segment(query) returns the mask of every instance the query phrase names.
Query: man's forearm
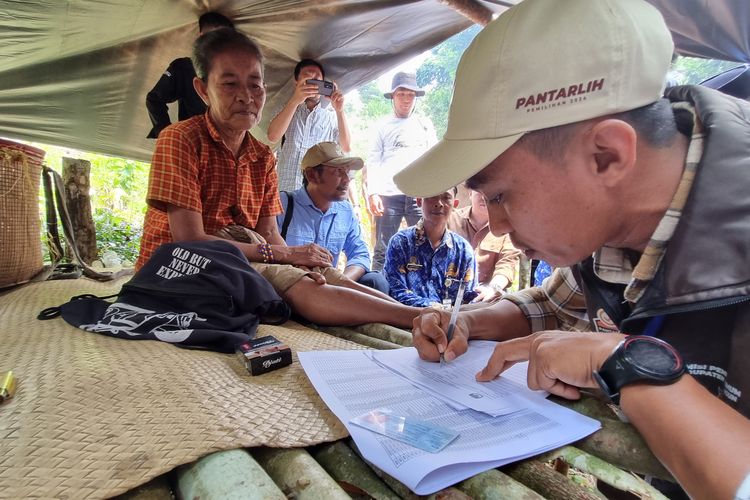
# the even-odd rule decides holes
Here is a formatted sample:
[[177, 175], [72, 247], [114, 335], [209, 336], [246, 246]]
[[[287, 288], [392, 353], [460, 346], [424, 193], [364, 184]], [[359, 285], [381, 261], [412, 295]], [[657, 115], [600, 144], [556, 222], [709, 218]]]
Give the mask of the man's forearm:
[[345, 276], [353, 281], [357, 282], [365, 273], [365, 269], [358, 265], [353, 265], [345, 268], [344, 273]]
[[215, 241], [220, 240], [228, 242], [240, 249], [240, 250], [250, 262], [263, 262], [263, 257], [259, 250], [258, 245], [249, 243], [240, 242], [235, 240], [223, 238], [218, 236], [205, 234], [204, 232], [200, 231], [189, 233], [181, 233], [176, 231], [172, 231], [172, 239], [174, 242], [187, 241]]
[[502, 300], [490, 306], [469, 310], [460, 314], [467, 321], [471, 339], [479, 339], [501, 341], [529, 335], [531, 331], [528, 320], [519, 307], [507, 300]]
[[690, 376], [683, 376], [677, 383], [665, 386], [635, 384], [624, 387], [621, 392], [621, 407], [632, 423], [640, 432], [655, 455], [661, 460], [692, 498], [732, 498], [740, 484], [750, 470], [750, 421], [710, 393]]
[[286, 246], [286, 242], [281, 236], [278, 230], [275, 216], [268, 217], [260, 217], [255, 229], [256, 232], [265, 239], [268, 244]]
[[270, 142], [275, 143], [279, 141], [286, 132], [290, 124], [296, 110], [297, 106], [290, 101], [289, 100], [280, 113], [273, 118], [269, 124], [267, 135]]
[[351, 139], [347, 121], [345, 115], [343, 108], [340, 112], [338, 111], [336, 112], [339, 135], [338, 141], [341, 148], [344, 153], [349, 153], [351, 149], [350, 146]]

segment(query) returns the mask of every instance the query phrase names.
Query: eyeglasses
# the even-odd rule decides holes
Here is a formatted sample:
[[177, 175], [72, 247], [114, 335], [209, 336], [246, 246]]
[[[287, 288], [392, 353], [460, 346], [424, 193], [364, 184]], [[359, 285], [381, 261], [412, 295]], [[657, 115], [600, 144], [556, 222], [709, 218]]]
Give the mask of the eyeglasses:
[[352, 171], [348, 168], [344, 167], [338, 167], [326, 165], [320, 165], [333, 170], [334, 175], [340, 178], [353, 178], [356, 171]]

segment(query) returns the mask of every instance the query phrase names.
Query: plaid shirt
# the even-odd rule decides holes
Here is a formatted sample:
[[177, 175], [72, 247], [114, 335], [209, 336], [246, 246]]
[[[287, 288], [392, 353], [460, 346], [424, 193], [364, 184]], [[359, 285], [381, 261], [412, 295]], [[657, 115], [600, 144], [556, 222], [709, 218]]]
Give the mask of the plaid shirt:
[[321, 102], [310, 111], [304, 102], [298, 106], [284, 135], [286, 139], [278, 152], [278, 188], [283, 191], [294, 191], [302, 187], [302, 174], [300, 167], [302, 159], [309, 148], [323, 141], [338, 142], [339, 134], [337, 117], [328, 99], [321, 97]]
[[274, 216], [281, 212], [274, 158], [271, 150], [247, 133], [237, 159], [222, 141], [218, 131], [207, 113], [175, 124], [163, 130], [159, 136], [152, 160], [147, 198], [148, 208], [146, 213], [139, 257], [135, 268], [140, 268], [158, 246], [172, 240], [166, 209], [170, 205], [201, 213], [205, 234], [214, 234], [229, 224], [235, 224], [254, 229], [260, 217]]
[[[693, 182], [696, 170], [703, 153], [704, 132], [693, 108], [686, 103], [675, 103], [672, 108], [688, 110], [693, 116], [693, 130], [680, 183], [667, 211], [657, 226], [637, 264], [633, 267], [626, 251], [618, 248], [603, 247], [594, 254], [594, 271], [600, 279], [612, 283], [627, 285], [624, 294], [625, 300], [634, 304], [639, 300], [655, 275], [670, 240], [679, 221]], [[593, 329], [587, 316], [584, 296], [574, 277], [571, 268], [557, 268], [542, 286], [524, 290], [505, 296], [520, 308], [529, 321], [532, 332], [547, 330], [574, 330], [585, 331]]]
[[521, 252], [513, 246], [509, 236], [505, 234], [500, 237], [495, 236], [490, 232], [489, 223], [480, 228], [475, 228], [471, 221], [471, 205], [453, 211], [448, 222], [448, 228], [467, 239], [473, 247], [477, 264], [477, 271], [478, 283], [484, 285], [494, 284], [496, 277], [505, 277], [510, 285], [513, 281], [518, 267]]

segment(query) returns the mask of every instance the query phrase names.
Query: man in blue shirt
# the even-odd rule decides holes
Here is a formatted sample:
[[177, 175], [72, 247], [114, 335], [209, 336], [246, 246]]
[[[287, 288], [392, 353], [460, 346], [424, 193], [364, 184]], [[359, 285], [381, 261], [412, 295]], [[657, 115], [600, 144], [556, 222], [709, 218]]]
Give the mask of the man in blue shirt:
[[358, 218], [347, 198], [351, 172], [364, 168], [362, 159], [355, 157], [345, 157], [335, 142], [321, 142], [309, 149], [303, 158], [300, 165], [303, 175], [303, 187], [293, 192], [282, 192], [281, 199], [284, 213], [276, 217], [280, 233], [289, 246], [315, 243], [328, 249], [333, 256], [332, 267], [337, 267], [339, 255], [343, 251], [347, 260], [343, 275], [353, 281], [388, 294], [388, 284], [382, 274], [370, 271], [371, 265], [370, 253], [362, 237]]
[[455, 187], [434, 197], [416, 199], [424, 215], [416, 225], [400, 231], [391, 238], [388, 245], [383, 273], [388, 281], [391, 296], [403, 304], [414, 306], [450, 305], [455, 301], [461, 279], [467, 283], [463, 302], [471, 302], [476, 296], [476, 266], [472, 247], [466, 239], [447, 229], [447, 224], [452, 211], [458, 204]]

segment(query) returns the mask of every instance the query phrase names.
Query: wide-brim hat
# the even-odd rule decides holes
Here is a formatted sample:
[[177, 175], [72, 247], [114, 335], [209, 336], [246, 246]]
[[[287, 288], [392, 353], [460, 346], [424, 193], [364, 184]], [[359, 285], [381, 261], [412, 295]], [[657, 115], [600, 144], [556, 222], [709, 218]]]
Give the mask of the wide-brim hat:
[[346, 166], [353, 170], [358, 170], [363, 168], [364, 162], [361, 158], [355, 157], [345, 156], [336, 142], [321, 142], [308, 149], [301, 162], [300, 167], [303, 172], [306, 169], [320, 165], [333, 166]]
[[399, 88], [403, 88], [414, 91], [417, 97], [422, 97], [425, 93], [425, 91], [417, 85], [415, 73], [399, 72], [393, 76], [391, 87], [391, 91], [383, 94], [385, 98], [392, 99], [393, 97], [393, 93]]
[[458, 66], [445, 136], [439, 143], [394, 176], [395, 185], [406, 195], [418, 197], [433, 196], [468, 179], [485, 168], [526, 133], [632, 110], [658, 101], [662, 95], [673, 52], [671, 35], [660, 12], [645, 0], [524, 0], [506, 11], [482, 30], [465, 51]]

